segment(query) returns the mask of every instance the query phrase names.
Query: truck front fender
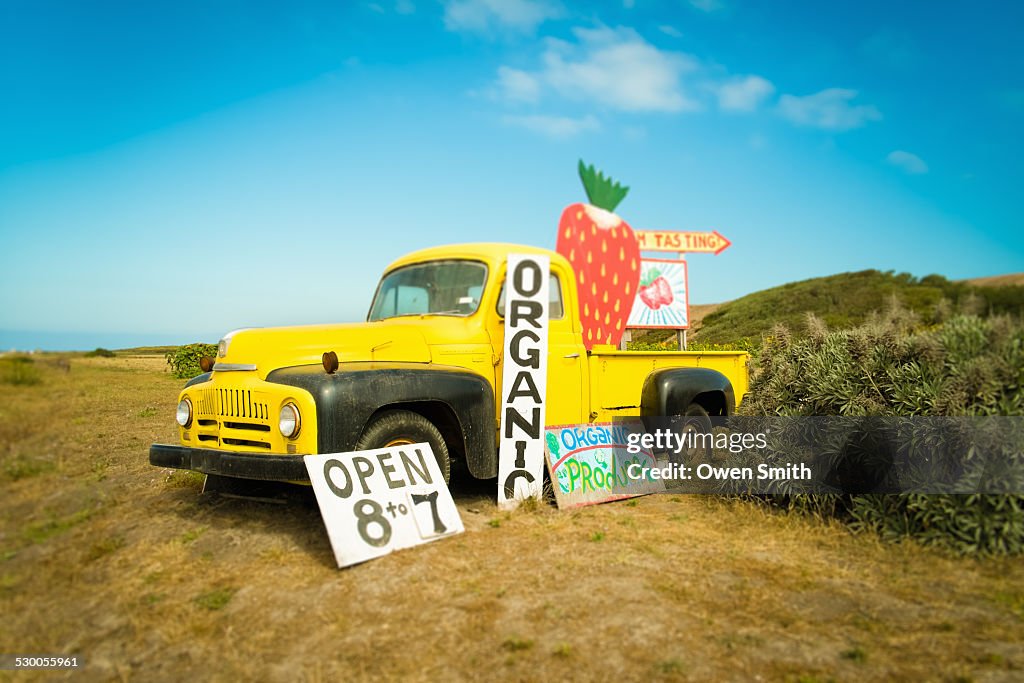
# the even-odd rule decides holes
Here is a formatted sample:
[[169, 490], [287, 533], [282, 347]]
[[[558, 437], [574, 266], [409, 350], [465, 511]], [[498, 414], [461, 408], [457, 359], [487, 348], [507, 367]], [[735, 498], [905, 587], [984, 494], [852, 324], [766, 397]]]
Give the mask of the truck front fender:
[[680, 415], [693, 403], [701, 404], [712, 415], [730, 415], [734, 412], [736, 403], [732, 385], [726, 376], [719, 372], [708, 368], [665, 368], [651, 373], [646, 379], [642, 390], [641, 403], [641, 417], [654, 417]]
[[[484, 378], [461, 368], [398, 362], [353, 362], [342, 364], [337, 372], [328, 375], [320, 365], [288, 367], [272, 371], [266, 378], [268, 382], [293, 386], [309, 391], [316, 403], [319, 454], [351, 451], [374, 413], [384, 408], [435, 406], [445, 409], [455, 418], [461, 449], [471, 474], [477, 478], [497, 477], [495, 406], [493, 390]], [[436, 425], [444, 432], [444, 425]]]

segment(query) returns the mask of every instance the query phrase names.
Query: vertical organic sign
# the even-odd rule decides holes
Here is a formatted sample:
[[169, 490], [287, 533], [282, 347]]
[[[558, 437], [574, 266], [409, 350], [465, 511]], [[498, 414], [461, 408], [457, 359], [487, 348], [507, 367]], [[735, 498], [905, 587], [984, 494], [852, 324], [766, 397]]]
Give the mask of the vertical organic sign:
[[506, 283], [504, 350], [503, 358], [501, 432], [498, 474], [498, 504], [504, 508], [515, 507], [519, 501], [531, 497], [539, 498], [542, 493], [544, 458], [545, 397], [547, 372], [549, 277], [550, 262], [547, 256], [509, 254]]

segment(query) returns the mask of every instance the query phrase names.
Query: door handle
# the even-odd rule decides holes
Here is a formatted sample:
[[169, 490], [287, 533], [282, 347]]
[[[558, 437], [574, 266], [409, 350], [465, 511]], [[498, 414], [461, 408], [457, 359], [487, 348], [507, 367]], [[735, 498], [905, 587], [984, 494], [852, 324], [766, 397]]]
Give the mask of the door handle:
[[563, 358], [567, 359], [576, 358], [577, 358], [581, 355], [578, 353], [573, 353], [563, 356]]

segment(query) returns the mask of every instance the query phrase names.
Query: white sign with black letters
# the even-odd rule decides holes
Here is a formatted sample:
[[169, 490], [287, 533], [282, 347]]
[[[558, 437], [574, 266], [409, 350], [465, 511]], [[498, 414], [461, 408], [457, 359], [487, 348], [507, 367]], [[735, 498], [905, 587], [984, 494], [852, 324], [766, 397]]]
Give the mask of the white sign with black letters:
[[548, 256], [509, 254], [507, 267], [502, 391], [501, 432], [498, 471], [498, 505], [503, 508], [516, 507], [519, 501], [532, 497], [540, 498], [542, 494], [544, 459], [545, 396], [546, 392], [549, 305], [549, 283], [550, 261]]
[[465, 531], [463, 523], [429, 444], [421, 443], [367, 451], [303, 456], [339, 568], [385, 555], [395, 550], [420, 544]]

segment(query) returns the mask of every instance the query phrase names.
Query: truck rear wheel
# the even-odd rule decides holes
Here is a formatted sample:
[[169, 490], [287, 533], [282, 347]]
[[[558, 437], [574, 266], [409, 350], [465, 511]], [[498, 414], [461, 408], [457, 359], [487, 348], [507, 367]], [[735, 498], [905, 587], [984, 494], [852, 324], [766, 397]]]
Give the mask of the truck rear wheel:
[[694, 466], [703, 462], [708, 462], [712, 452], [709, 441], [712, 430], [712, 425], [710, 417], [706, 409], [697, 403], [692, 403], [687, 408], [683, 415], [679, 418], [682, 434], [687, 444], [680, 455], [686, 464]]
[[382, 413], [369, 422], [355, 446], [355, 450], [372, 450], [380, 448], [426, 442], [430, 445], [446, 484], [450, 482], [450, 459], [448, 449], [440, 432], [428, 419], [417, 413], [405, 410], [392, 410]]

